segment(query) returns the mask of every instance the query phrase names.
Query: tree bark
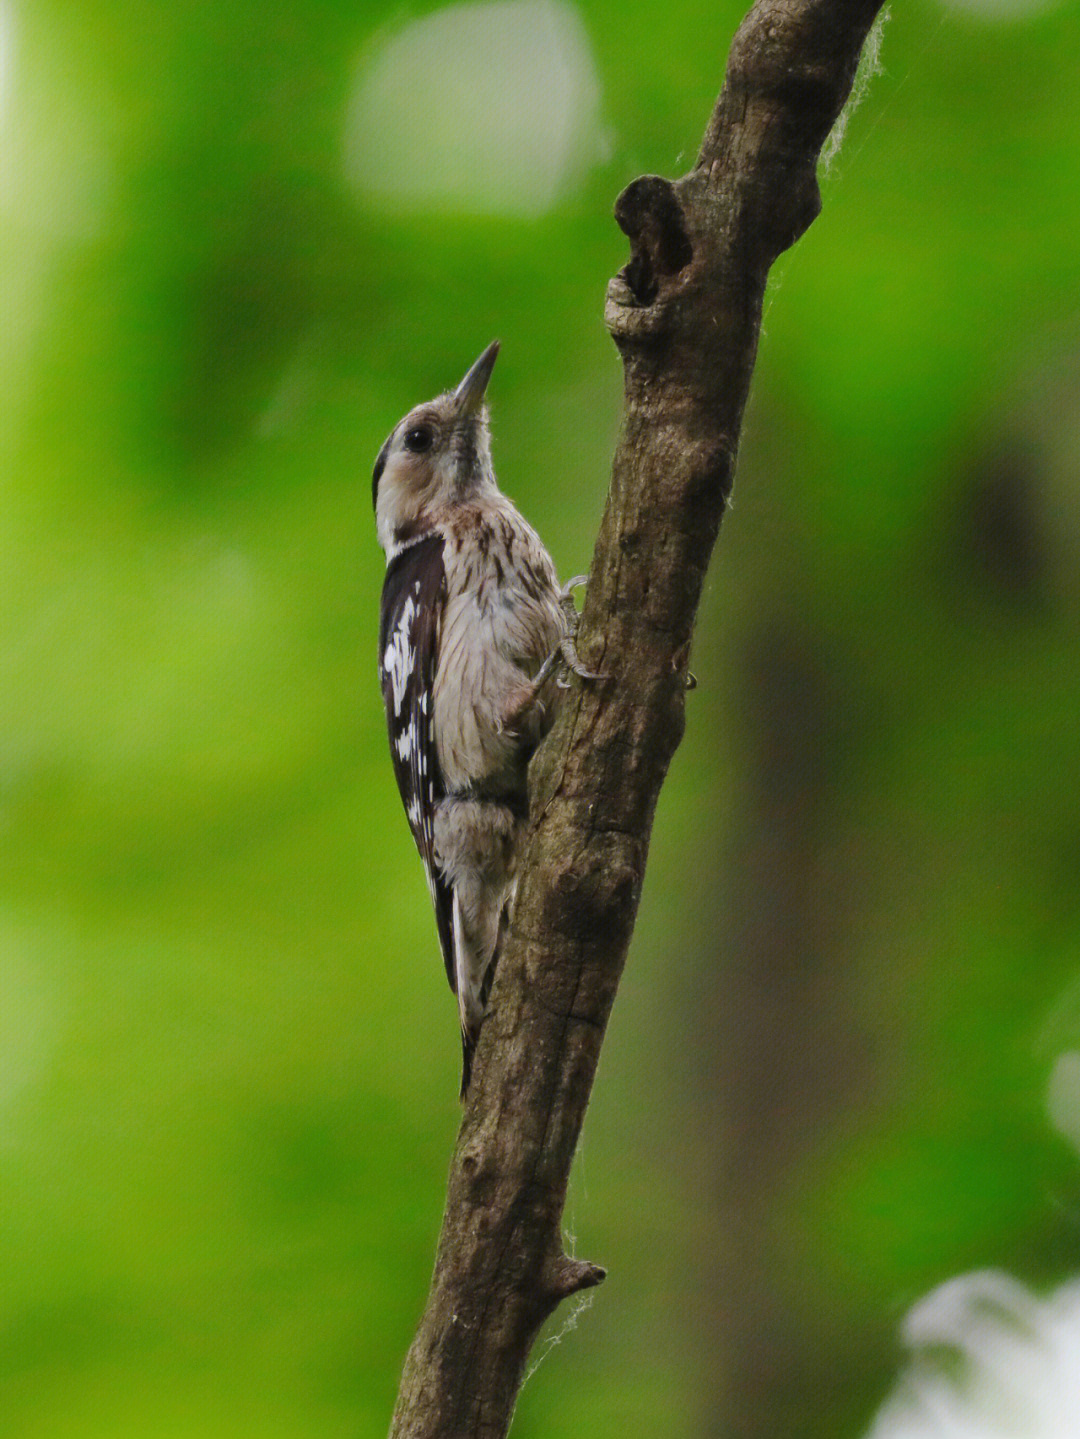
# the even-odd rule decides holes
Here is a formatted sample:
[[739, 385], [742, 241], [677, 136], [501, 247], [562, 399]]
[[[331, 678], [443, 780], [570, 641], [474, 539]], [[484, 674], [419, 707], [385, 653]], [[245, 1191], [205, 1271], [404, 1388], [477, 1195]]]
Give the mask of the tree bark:
[[407, 1358], [391, 1433], [398, 1439], [496, 1438], [507, 1431], [529, 1351], [541, 1325], [561, 1300], [604, 1279], [603, 1269], [564, 1255], [560, 1228], [569, 1172], [637, 910], [656, 800], [683, 730], [688, 651], [702, 586], [732, 482], [741, 423], [756, 352], [767, 273], [775, 258], [802, 234], [818, 213], [817, 156], [851, 89], [860, 52], [882, 0], [758, 0], [733, 39], [723, 86], [693, 171], [674, 183], [650, 175], [634, 181], [616, 200], [615, 217], [631, 244], [631, 260], [609, 285], [605, 319], [624, 364], [625, 417], [578, 637], [579, 655], [606, 679], [574, 686], [531, 770], [532, 827], [508, 943], [499, 967], [450, 1173], [446, 1208], [428, 1304]]

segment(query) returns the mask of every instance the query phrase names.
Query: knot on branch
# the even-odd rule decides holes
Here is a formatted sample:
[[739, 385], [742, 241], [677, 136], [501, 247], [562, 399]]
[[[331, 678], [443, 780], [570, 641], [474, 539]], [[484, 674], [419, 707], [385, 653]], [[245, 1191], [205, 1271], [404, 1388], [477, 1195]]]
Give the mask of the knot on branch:
[[617, 198], [614, 208], [615, 219], [631, 242], [631, 258], [618, 277], [632, 297], [631, 303], [644, 307], [653, 303], [663, 280], [682, 271], [693, 259], [693, 247], [687, 234], [682, 207], [672, 182], [657, 176], [644, 176], [633, 181]]
[[600, 1266], [586, 1261], [577, 1260], [561, 1253], [551, 1259], [545, 1269], [543, 1287], [552, 1308], [562, 1301], [576, 1293], [598, 1286], [606, 1277], [606, 1270]]

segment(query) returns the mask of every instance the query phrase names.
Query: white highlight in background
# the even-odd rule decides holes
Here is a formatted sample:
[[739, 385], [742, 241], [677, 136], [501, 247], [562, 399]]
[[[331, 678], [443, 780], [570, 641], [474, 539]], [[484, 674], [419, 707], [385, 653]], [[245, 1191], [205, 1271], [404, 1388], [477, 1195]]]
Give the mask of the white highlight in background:
[[112, 183], [111, 162], [101, 133], [100, 100], [93, 89], [96, 69], [91, 59], [70, 47], [61, 19], [33, 17], [40, 30], [31, 45], [25, 34], [29, 22], [25, 14], [18, 21], [4, 0], [0, 0], [0, 215], [11, 229], [49, 242], [79, 243], [97, 238], [105, 226]]
[[1047, 1112], [1051, 1125], [1080, 1153], [1080, 1053], [1070, 1050], [1059, 1055], [1053, 1066], [1047, 1089]]
[[1080, 1434], [1080, 1280], [1072, 1280], [1041, 1299], [1012, 1277], [1000, 1271], [978, 1271], [947, 1281], [915, 1305], [902, 1324], [902, 1339], [913, 1355], [892, 1396], [885, 1402], [868, 1434], [868, 1439], [1073, 1439]]
[[11, 14], [7, 5], [0, 0], [0, 138], [3, 135], [7, 113], [7, 101], [9, 88], [12, 46], [12, 33]]
[[496, 0], [492, 3], [455, 4], [416, 21], [380, 42], [362, 59], [348, 112], [345, 147], [345, 177], [360, 197], [393, 209], [537, 217], [572, 192], [602, 151], [599, 117], [600, 88], [590, 42], [576, 10], [561, 0]]

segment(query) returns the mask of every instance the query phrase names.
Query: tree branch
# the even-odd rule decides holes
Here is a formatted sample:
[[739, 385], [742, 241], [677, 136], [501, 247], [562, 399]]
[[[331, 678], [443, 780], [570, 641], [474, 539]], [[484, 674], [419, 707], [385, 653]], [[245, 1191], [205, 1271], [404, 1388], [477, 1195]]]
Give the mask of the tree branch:
[[560, 1226], [571, 1164], [636, 914], [658, 793], [683, 731], [687, 660], [702, 585], [732, 482], [742, 417], [755, 357], [767, 273], [776, 256], [802, 234], [821, 208], [815, 169], [819, 152], [850, 91], [862, 46], [882, 0], [759, 0], [733, 39], [725, 80], [693, 171], [675, 183], [651, 175], [634, 181], [617, 199], [614, 215], [631, 242], [631, 259], [609, 286], [605, 319], [624, 363], [625, 423], [590, 577], [578, 648], [587, 666], [612, 678], [572, 689], [530, 773], [533, 824], [507, 948], [500, 963], [450, 1174], [446, 1209], [428, 1305], [406, 1362], [392, 1432], [396, 1439], [455, 1439], [506, 1434], [530, 1347], [541, 1325], [561, 1300], [604, 1279], [604, 1270], [563, 1255]]

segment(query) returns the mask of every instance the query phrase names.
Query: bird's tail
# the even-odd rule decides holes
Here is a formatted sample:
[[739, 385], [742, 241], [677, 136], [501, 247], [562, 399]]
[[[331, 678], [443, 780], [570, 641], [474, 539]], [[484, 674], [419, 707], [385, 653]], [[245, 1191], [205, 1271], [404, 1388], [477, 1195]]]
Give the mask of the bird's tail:
[[467, 1094], [472, 1072], [472, 1063], [478, 1038], [479, 1030], [473, 1035], [462, 1030], [462, 1053], [463, 1051], [461, 1085], [459, 1095], [459, 1101], [464, 1102]]
[[466, 1097], [471, 1077], [473, 1060], [488, 1002], [498, 960], [503, 949], [509, 926], [510, 900], [502, 908], [495, 947], [482, 979], [479, 991], [480, 1018], [473, 1024], [466, 1023], [463, 1018], [461, 1031], [463, 1056], [461, 1085], [459, 1099], [463, 1102]]

